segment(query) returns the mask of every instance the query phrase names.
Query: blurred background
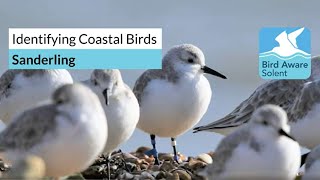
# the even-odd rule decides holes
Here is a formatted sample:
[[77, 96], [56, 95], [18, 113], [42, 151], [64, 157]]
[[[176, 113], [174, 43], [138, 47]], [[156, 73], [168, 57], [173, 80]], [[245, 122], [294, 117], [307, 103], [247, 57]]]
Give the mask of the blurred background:
[[[222, 1], [171, 1], [167, 0], [157, 1], [140, 0], [134, 1], [108, 1], [104, 0], [88, 1], [83, 0], [79, 1], [72, 0], [66, 1], [23, 1], [1, 0], [0, 5], [0, 71], [1, 75], [7, 68], [8, 54], [8, 27], [15, 27], [58, 27], [62, 28], [67, 27], [91, 28], [100, 27], [110, 28], [145, 27], [159, 27], [163, 29], [163, 54], [172, 46], [183, 43], [192, 43], [202, 49], [206, 58], [206, 64], [227, 76], [227, 81], [206, 75], [211, 85], [213, 92], [211, 103], [206, 114], [197, 126], [206, 124], [221, 118], [231, 111], [241, 102], [250, 95], [259, 84], [263, 83], [258, 74], [258, 32], [263, 27], [306, 27], [310, 29], [312, 42], [312, 55], [320, 54], [320, 26], [319, 21], [320, 13], [319, 9], [320, 1], [277, 0], [261, 1], [244, 0]], [[213, 151], [218, 143], [222, 136], [212, 133], [201, 133], [193, 134], [191, 130], [178, 138], [178, 150], [182, 153], [188, 155], [196, 155], [203, 152]], [[150, 146], [149, 135], [137, 130], [128, 142], [120, 148], [124, 151], [132, 151], [141, 145]], [[135, 81], [144, 70], [122, 70], [123, 78], [129, 86], [133, 87]], [[170, 139], [158, 139], [157, 144], [159, 152], [172, 152]], [[83, 80], [89, 78], [91, 70], [72, 70], [71, 73], [76, 80]]]

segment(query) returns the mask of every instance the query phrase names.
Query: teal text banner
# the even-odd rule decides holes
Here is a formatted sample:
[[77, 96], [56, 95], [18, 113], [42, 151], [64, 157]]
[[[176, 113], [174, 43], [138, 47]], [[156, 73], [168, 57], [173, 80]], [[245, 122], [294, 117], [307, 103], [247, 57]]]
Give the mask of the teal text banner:
[[9, 69], [162, 69], [162, 49], [76, 49], [72, 50], [68, 49], [9, 49]]

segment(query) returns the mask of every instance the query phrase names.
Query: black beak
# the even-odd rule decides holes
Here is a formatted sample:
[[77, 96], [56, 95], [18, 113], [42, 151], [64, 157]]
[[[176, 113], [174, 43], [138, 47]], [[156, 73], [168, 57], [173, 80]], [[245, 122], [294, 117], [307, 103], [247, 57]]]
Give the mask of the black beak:
[[296, 140], [282, 129], [280, 129], [279, 132], [279, 134], [287, 137], [293, 140], [293, 141], [297, 141]]
[[224, 79], [227, 79], [227, 77], [216, 71], [206, 66], [203, 66], [201, 69], [205, 72], [203, 73], [207, 73], [212, 75], [217, 76]]
[[104, 90], [102, 91], [104, 92], [102, 92], [105, 99], [105, 102], [108, 107], [109, 103], [108, 92], [108, 88]]

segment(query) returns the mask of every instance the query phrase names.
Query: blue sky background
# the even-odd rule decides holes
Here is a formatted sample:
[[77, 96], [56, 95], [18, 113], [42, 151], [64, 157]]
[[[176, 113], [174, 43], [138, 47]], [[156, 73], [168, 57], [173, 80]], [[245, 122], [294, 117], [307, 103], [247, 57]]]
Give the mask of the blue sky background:
[[[293, 27], [289, 28], [263, 28], [260, 30], [259, 37], [259, 53], [260, 53], [272, 50], [274, 47], [279, 46], [279, 44], [275, 39], [281, 32], [286, 31], [287, 33], [288, 34], [302, 27], [298, 27], [292, 28]], [[310, 37], [310, 33], [309, 29], [305, 27], [304, 31], [297, 37], [297, 45], [299, 49], [304, 51], [305, 52], [310, 53], [310, 44], [311, 46]]]

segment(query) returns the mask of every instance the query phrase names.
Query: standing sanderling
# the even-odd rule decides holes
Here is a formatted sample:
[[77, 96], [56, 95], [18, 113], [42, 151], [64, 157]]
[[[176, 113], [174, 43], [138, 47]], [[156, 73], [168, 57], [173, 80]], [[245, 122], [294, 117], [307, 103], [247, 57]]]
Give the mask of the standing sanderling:
[[108, 158], [110, 158], [110, 155], [114, 149], [116, 149], [121, 144], [125, 142], [130, 138], [134, 131], [138, 122], [140, 113], [139, 106], [138, 102], [135, 96], [129, 87], [123, 82], [120, 71], [116, 69], [111, 70], [94, 70], [91, 75], [90, 79], [83, 82], [85, 84], [93, 90], [98, 96], [106, 114], [109, 128], [108, 135], [108, 139], [105, 147], [104, 152], [108, 153]]
[[20, 114], [8, 124], [7, 128], [0, 134], [0, 154], [3, 159], [14, 164], [24, 159], [29, 155], [33, 155], [37, 156], [43, 160], [45, 164], [46, 176], [55, 177], [65, 176], [73, 173], [82, 171], [92, 164], [95, 159], [102, 151], [107, 140], [107, 122], [105, 114], [97, 96], [88, 88], [80, 84], [63, 85], [53, 93], [52, 98], [53, 103], [27, 110]]
[[161, 70], [148, 70], [141, 75], [137, 81], [133, 90], [140, 104], [140, 119], [137, 126], [139, 128], [145, 132], [150, 134], [153, 147], [153, 151], [148, 152], [155, 156], [156, 162], [154, 163], [158, 164], [155, 142], [155, 136], [166, 137], [171, 137], [172, 144], [174, 152], [174, 157], [177, 162], [178, 159], [176, 149], [176, 143], [175, 138], [188, 130], [198, 123], [204, 114], [206, 112], [211, 99], [211, 90], [209, 82], [202, 74], [207, 73], [226, 79], [226, 77], [210, 68], [205, 65], [205, 60], [204, 55], [198, 47], [190, 44], [182, 44], [184, 45], [175, 46], [167, 52], [162, 61], [163, 65]]
[[73, 83], [72, 77], [67, 70], [58, 69], [56, 70], [8, 70], [1, 76], [0, 81], [0, 119], [6, 124], [12, 119], [14, 115], [25, 110], [35, 106], [44, 101], [48, 100], [53, 92], [59, 87], [65, 84], [69, 84]]
[[[303, 92], [304, 87], [310, 82], [320, 79], [320, 56], [312, 57], [312, 73], [309, 79], [305, 80], [274, 80], [268, 81], [261, 85], [253, 92], [249, 98], [244, 101], [229, 114], [223, 118], [219, 120], [213, 122], [207, 125], [194, 128], [195, 132], [204, 131], [211, 131], [226, 135], [235, 130], [235, 129], [248, 122], [254, 110], [265, 104], [273, 104], [278, 105], [284, 109], [288, 114], [289, 118], [289, 122], [293, 127], [292, 134], [295, 134], [296, 129], [295, 122], [291, 119], [290, 110], [296, 101], [300, 101], [299, 99]], [[298, 143], [304, 144], [302, 141]], [[303, 109], [307, 111], [309, 109]], [[309, 129], [303, 129], [307, 131]]]
[[289, 134], [290, 128], [287, 122], [287, 116], [285, 111], [280, 107], [273, 105], [264, 105], [256, 110], [253, 114], [251, 119], [248, 124], [238, 129], [223, 139], [218, 146], [213, 157], [213, 163], [207, 166], [202, 174], [210, 179], [280, 179], [294, 179], [299, 170], [300, 162], [300, 149], [299, 145]]

